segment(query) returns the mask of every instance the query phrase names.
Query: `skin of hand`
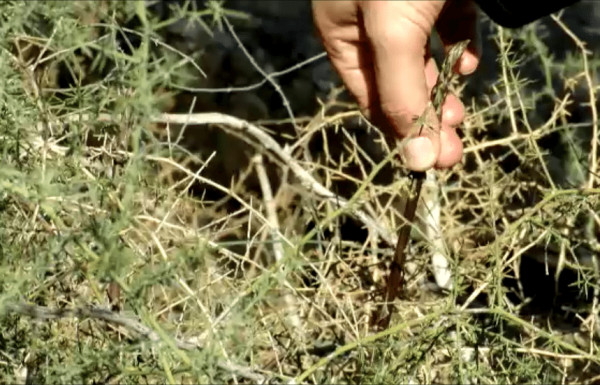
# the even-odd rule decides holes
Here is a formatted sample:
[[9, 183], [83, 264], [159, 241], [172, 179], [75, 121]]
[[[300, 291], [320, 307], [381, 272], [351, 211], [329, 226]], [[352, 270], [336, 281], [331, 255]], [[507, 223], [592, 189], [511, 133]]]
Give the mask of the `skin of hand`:
[[449, 94], [443, 104], [441, 125], [434, 113], [428, 120], [430, 128], [421, 130], [420, 137], [414, 123], [415, 119], [423, 114], [429, 102], [431, 90], [435, 84], [439, 72], [431, 55], [429, 42], [432, 31], [435, 27], [447, 51], [454, 43], [467, 39], [472, 40], [454, 69], [463, 76], [474, 72], [478, 66], [480, 54], [476, 5], [470, 0], [426, 1], [324, 0], [312, 0], [312, 8], [314, 21], [330, 60], [349, 90], [356, 99], [362, 112], [371, 122], [400, 139], [408, 138], [402, 149], [405, 166], [414, 171], [423, 171], [433, 168], [450, 168], [462, 160], [463, 145], [455, 129], [464, 119], [464, 107], [455, 95]]

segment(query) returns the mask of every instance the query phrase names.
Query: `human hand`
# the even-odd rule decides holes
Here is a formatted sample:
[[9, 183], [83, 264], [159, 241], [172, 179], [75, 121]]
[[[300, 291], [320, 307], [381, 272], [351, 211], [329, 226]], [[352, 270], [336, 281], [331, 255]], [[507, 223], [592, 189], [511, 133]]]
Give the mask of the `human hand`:
[[409, 138], [403, 148], [403, 157], [407, 168], [416, 171], [424, 171], [433, 167], [448, 168], [461, 161], [463, 147], [455, 129], [464, 119], [464, 107], [455, 95], [449, 94], [443, 105], [441, 125], [435, 116], [429, 121], [433, 129], [422, 129], [420, 136], [413, 125], [414, 119], [422, 115], [430, 100], [430, 94], [438, 75], [438, 69], [430, 53], [429, 40], [434, 25], [447, 51], [453, 44], [469, 38], [471, 42], [459, 60], [455, 69], [464, 76], [476, 70], [479, 60], [478, 39], [476, 25], [476, 7], [472, 1], [464, 0], [433, 1], [313, 0], [312, 5], [314, 19], [332, 63], [355, 98], [364, 114], [374, 123], [395, 133], [399, 139]]

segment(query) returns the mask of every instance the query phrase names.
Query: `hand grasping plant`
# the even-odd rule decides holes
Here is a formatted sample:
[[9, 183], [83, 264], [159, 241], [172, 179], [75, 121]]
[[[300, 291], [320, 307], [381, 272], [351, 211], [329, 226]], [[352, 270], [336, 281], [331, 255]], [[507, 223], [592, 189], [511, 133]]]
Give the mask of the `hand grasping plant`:
[[472, 1], [368, 1], [348, 0], [324, 1], [314, 0], [313, 5], [314, 19], [332, 63], [341, 76], [347, 87], [357, 100], [364, 114], [378, 126], [396, 134], [400, 139], [409, 138], [403, 150], [405, 165], [413, 171], [424, 171], [433, 167], [448, 168], [459, 162], [462, 157], [462, 144], [454, 129], [464, 119], [464, 110], [460, 101], [450, 94], [444, 102], [441, 124], [436, 117], [432, 118], [432, 129], [421, 130], [421, 135], [414, 134], [413, 118], [422, 115], [430, 100], [431, 90], [436, 82], [438, 70], [429, 50], [429, 39], [432, 30], [435, 26], [444, 44], [448, 48], [459, 41], [470, 40], [470, 44], [454, 69], [464, 75], [474, 72], [479, 61], [476, 27], [476, 7]]

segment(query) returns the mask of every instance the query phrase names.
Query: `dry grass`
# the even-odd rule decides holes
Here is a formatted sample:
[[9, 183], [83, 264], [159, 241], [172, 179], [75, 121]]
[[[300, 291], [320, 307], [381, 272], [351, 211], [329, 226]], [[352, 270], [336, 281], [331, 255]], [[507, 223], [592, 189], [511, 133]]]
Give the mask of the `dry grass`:
[[[461, 130], [465, 145], [465, 162], [452, 170], [435, 172], [438, 185], [424, 196], [423, 208], [439, 200], [444, 251], [452, 270], [453, 288], [441, 291], [432, 279], [430, 236], [423, 226], [427, 210], [421, 210], [421, 228], [415, 230], [408, 265], [406, 296], [395, 303], [397, 311], [389, 329], [375, 334], [369, 326], [373, 308], [380, 300], [399, 225], [408, 178], [375, 127], [370, 127], [334, 88], [313, 117], [297, 116], [277, 78], [294, 72], [282, 70], [270, 75], [252, 59], [261, 87], [272, 87], [282, 100], [281, 112], [263, 110], [256, 94], [235, 104], [261, 114], [262, 121], [249, 122], [212, 107], [208, 94], [198, 91], [187, 106], [174, 90], [219, 86], [203, 68], [206, 59], [181, 52], [161, 39], [159, 31], [174, 20], [156, 21], [139, 2], [6, 2], [1, 5], [0, 112], [2, 166], [0, 170], [1, 381], [8, 383], [257, 383], [423, 383], [594, 382], [599, 372], [598, 335], [598, 218], [596, 59], [557, 16], [554, 27], [571, 38], [577, 52], [561, 63], [545, 55], [544, 42], [535, 35], [536, 24], [519, 31], [495, 30], [493, 37], [499, 49], [499, 79], [478, 99], [468, 100], [468, 116]], [[246, 18], [211, 1], [207, 10], [186, 9], [187, 16], [201, 17], [210, 32], [221, 27], [243, 45], [234, 31]], [[544, 78], [525, 79], [531, 55], [543, 63]], [[110, 303], [106, 291], [110, 285], [121, 289]], [[175, 99], [179, 108], [195, 113], [170, 113]], [[311, 65], [315, 58], [292, 68], [296, 71]], [[126, 25], [135, 15], [139, 22], [136, 28]]]

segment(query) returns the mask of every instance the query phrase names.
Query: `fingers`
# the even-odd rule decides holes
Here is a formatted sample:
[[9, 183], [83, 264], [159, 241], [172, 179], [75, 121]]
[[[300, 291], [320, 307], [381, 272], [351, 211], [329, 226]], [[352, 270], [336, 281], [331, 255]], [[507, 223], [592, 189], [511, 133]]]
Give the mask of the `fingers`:
[[470, 42], [458, 63], [456, 70], [463, 75], [468, 75], [474, 72], [479, 64], [481, 52], [481, 40], [477, 20], [477, 8], [473, 1], [470, 0], [466, 1], [447, 1], [443, 10], [436, 24], [437, 30], [444, 45], [447, 52], [455, 43], [468, 39]]
[[444, 169], [452, 167], [462, 160], [463, 152], [463, 146], [462, 141], [456, 132], [456, 127], [461, 124], [464, 118], [464, 107], [458, 98], [454, 95], [450, 94], [445, 101], [442, 112], [442, 128], [440, 132], [440, 141], [442, 145], [435, 167]]
[[[464, 119], [464, 107], [461, 101], [453, 94], [448, 94], [442, 108], [442, 115], [441, 128], [439, 132], [440, 151], [434, 167], [441, 168], [450, 168], [462, 160], [463, 148], [462, 142], [456, 132], [456, 127], [461, 124]], [[425, 74], [429, 94], [437, 81], [438, 74], [438, 70], [432, 58], [431, 65], [427, 65]]]
[[358, 5], [353, 1], [338, 1], [312, 1], [313, 16], [322, 41], [333, 66], [341, 77], [348, 90], [356, 99], [362, 111], [366, 113], [371, 105], [375, 105], [377, 101], [375, 89], [371, 85], [374, 81], [371, 69], [373, 65], [366, 38], [359, 27]]

